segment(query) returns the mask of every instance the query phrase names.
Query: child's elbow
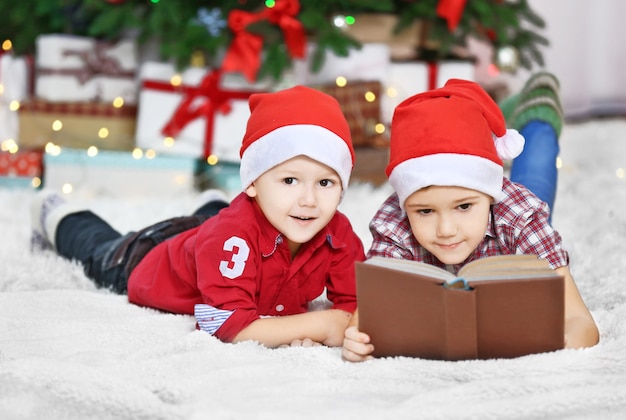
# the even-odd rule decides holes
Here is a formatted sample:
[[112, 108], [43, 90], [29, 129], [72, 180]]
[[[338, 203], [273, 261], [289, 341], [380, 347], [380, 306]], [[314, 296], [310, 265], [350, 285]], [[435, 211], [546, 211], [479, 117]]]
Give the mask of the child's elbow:
[[583, 317], [579, 318], [570, 319], [566, 324], [565, 339], [565, 348], [575, 349], [582, 348], [592, 347], [598, 344], [600, 339], [600, 336], [598, 328], [593, 318]]

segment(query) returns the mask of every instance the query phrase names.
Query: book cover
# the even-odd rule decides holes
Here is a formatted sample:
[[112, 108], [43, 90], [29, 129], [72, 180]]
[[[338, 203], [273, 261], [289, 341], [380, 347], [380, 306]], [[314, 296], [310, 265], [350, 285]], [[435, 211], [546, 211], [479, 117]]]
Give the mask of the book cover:
[[369, 335], [375, 348], [373, 355], [377, 357], [405, 356], [444, 360], [508, 358], [561, 349], [564, 345], [564, 279], [547, 266], [546, 262], [531, 256], [496, 256], [475, 261], [462, 268], [456, 276], [440, 268], [417, 262], [376, 257], [362, 263], [356, 262], [357, 299], [359, 310], [359, 329]]

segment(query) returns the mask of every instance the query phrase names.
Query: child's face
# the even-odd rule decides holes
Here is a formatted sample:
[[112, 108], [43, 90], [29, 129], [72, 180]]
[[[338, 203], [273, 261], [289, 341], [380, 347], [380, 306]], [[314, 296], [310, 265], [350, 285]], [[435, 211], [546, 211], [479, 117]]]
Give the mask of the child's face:
[[418, 242], [444, 264], [458, 264], [462, 262], [473, 252], [484, 237], [488, 222], [491, 201], [491, 197], [475, 190], [459, 187], [432, 186], [417, 191], [408, 197], [405, 202], [405, 209], [414, 235]]
[[296, 253], [300, 245], [310, 240], [322, 229], [327, 225], [335, 213], [341, 198], [342, 188], [341, 181], [337, 173], [331, 168], [305, 156], [297, 156], [274, 167], [262, 174], [251, 186], [246, 189], [248, 196], [255, 198], [259, 206], [272, 225], [287, 238], [292, 255]]

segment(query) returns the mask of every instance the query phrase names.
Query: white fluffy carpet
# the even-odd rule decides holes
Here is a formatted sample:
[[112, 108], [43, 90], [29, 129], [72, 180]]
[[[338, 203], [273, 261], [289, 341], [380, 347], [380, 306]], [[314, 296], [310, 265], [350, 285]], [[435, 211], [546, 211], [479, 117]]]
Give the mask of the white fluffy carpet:
[[[561, 139], [562, 159], [554, 222], [570, 248], [574, 277], [601, 330], [601, 344], [586, 350], [565, 350], [508, 360], [444, 362], [405, 358], [380, 359], [358, 364], [343, 362], [338, 348], [293, 348], [270, 350], [251, 342], [235, 345], [225, 344], [194, 328], [193, 317], [166, 314], [128, 304], [126, 298], [96, 289], [77, 266], [49, 254], [30, 255], [28, 246], [29, 230], [28, 204], [33, 192], [0, 189], [0, 419], [37, 419], [371, 419], [599, 419], [626, 418], [626, 230], [626, 146], [626, 120], [610, 119], [566, 125]], [[84, 201], [121, 230], [140, 228], [146, 223], [187, 212], [194, 207], [196, 196], [137, 198], [75, 196], [74, 200]], [[341, 208], [349, 215], [366, 246], [370, 244], [367, 221], [390, 190], [388, 186], [352, 185]]]

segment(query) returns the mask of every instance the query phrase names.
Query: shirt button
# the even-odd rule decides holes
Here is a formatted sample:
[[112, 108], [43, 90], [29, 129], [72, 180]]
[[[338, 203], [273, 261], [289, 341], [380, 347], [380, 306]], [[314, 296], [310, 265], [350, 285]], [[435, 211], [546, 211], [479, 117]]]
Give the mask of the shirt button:
[[280, 305], [277, 305], [275, 309], [277, 310], [275, 311], [282, 312], [284, 310], [284, 306], [282, 304], [278, 304]]

